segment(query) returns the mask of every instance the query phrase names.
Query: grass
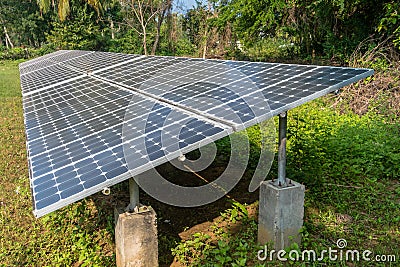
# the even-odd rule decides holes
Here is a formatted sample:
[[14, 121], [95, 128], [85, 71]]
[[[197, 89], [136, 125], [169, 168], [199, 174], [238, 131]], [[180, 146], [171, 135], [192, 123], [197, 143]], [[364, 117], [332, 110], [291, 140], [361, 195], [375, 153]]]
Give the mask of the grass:
[[[368, 249], [377, 254], [395, 254], [398, 262], [390, 264], [329, 262], [304, 264], [298, 262], [286, 263], [295, 266], [399, 266], [400, 222], [400, 133], [399, 120], [387, 122], [383, 116], [370, 112], [360, 116], [350, 112], [340, 114], [328, 106], [329, 99], [322, 99], [299, 107], [289, 113], [288, 177], [306, 185], [305, 214], [302, 249], [314, 249], [320, 251], [329, 247], [335, 248], [336, 239], [345, 238], [349, 249]], [[22, 107], [17, 62], [0, 62], [0, 224], [0, 266], [115, 266], [112, 211], [109, 199], [96, 195], [52, 213], [40, 219], [35, 219], [32, 214], [26, 154]], [[237, 204], [224, 212], [216, 226], [210, 231], [219, 238], [213, 240], [204, 233], [198, 233], [191, 240], [177, 243], [172, 235], [164, 231], [163, 221], [159, 221], [160, 264], [171, 264], [171, 246], [175, 256], [183, 262], [189, 262], [195, 266], [281, 266], [281, 262], [262, 262], [256, 260], [256, 253], [260, 248], [256, 243], [257, 228], [256, 216], [246, 216], [241, 205]], [[233, 221], [242, 225], [241, 232], [228, 225]], [[276, 160], [268, 177], [276, 176], [277, 169]], [[256, 140], [257, 131], [249, 131]], [[158, 210], [159, 217], [165, 214], [163, 210]]]
[[21, 96], [21, 91], [19, 81], [19, 76], [18, 65], [20, 61], [0, 61], [0, 96], [1, 98], [8, 97], [16, 97]]

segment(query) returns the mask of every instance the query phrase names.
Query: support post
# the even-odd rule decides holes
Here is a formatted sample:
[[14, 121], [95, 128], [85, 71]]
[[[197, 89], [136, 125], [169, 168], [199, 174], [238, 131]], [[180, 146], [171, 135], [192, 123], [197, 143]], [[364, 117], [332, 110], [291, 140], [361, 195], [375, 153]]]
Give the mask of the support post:
[[300, 245], [301, 241], [301, 236], [300, 231], [303, 224], [304, 208], [304, 202], [305, 186], [286, 178], [286, 151], [287, 113], [285, 112], [280, 114], [279, 119], [279, 134], [278, 169], [278, 180], [265, 181], [261, 184], [260, 188], [258, 230], [258, 241], [260, 244], [273, 243], [273, 249], [278, 250], [288, 248], [291, 244], [296, 243]]
[[139, 187], [134, 178], [133, 177], [129, 179], [129, 189], [130, 199], [130, 203], [126, 209], [127, 212], [131, 212], [136, 211], [137, 213], [139, 206]]
[[281, 186], [286, 186], [286, 149], [287, 135], [286, 137], [287, 129], [287, 112], [284, 112], [280, 114], [279, 119], [279, 139], [278, 160], [278, 180], [276, 184], [276, 185]]
[[158, 248], [157, 229], [156, 212], [149, 206], [144, 206], [139, 204], [139, 188], [133, 177], [129, 181], [130, 204], [125, 208], [115, 208], [115, 231], [116, 257], [117, 267], [151, 267], [158, 266]]

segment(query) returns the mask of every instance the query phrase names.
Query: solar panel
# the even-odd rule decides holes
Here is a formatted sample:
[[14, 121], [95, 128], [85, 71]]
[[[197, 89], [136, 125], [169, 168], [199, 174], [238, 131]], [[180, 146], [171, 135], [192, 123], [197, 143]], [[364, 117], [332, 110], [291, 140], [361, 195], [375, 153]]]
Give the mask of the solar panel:
[[[34, 214], [39, 217], [148, 170], [188, 152], [314, 99], [372, 74], [373, 70], [363, 69], [296, 65], [271, 63], [260, 63], [149, 56], [127, 55], [114, 53], [79, 51], [60, 51], [21, 64], [20, 68], [31, 188], [33, 198]], [[131, 130], [123, 135], [123, 127], [127, 127]]]

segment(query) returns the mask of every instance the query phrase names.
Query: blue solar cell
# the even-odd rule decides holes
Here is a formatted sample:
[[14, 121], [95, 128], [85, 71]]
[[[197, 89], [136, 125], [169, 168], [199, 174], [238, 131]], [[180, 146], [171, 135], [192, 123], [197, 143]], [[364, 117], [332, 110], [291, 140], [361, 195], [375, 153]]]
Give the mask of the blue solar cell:
[[[82, 181], [86, 181], [83, 184], [83, 185], [85, 189], [89, 189], [107, 181], [107, 180], [104, 176], [100, 176], [97, 174], [93, 173], [92, 179], [84, 180]], [[115, 175], [114, 177], [116, 177]], [[93, 178], [94, 177], [96, 178]]]
[[64, 199], [71, 197], [83, 191], [84, 191], [84, 189], [83, 185], [79, 185], [81, 184], [70, 187], [66, 187], [68, 188], [66, 190], [61, 192], [61, 198]]
[[48, 198], [49, 196], [56, 195], [58, 191], [58, 189], [54, 186], [41, 191], [34, 195], [35, 201], [37, 202], [44, 199]]
[[59, 195], [54, 193], [48, 192], [48, 197], [43, 199], [41, 199], [36, 196], [35, 199], [35, 207], [37, 210], [41, 210], [54, 204], [60, 201], [60, 197]]
[[94, 169], [91, 171], [81, 175], [80, 178], [80, 180], [85, 181], [87, 181], [95, 179], [97, 177], [99, 177], [99, 179], [105, 178], [102, 175], [102, 171], [99, 169]]

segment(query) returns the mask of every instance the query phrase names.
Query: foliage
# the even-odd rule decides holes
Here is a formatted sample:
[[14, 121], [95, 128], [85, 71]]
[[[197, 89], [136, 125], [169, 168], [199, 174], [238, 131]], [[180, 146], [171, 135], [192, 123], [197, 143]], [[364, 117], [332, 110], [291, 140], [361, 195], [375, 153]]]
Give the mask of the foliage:
[[189, 41], [193, 44], [198, 47], [204, 42], [204, 34], [206, 30], [207, 26], [207, 17], [210, 16], [210, 12], [205, 8], [207, 7], [198, 3], [198, 6], [194, 8], [189, 10], [185, 15], [183, 23], [183, 27], [185, 28]]
[[[5, 0], [0, 3], [0, 22], [4, 24], [13, 44], [17, 46], [29, 46], [40, 47], [48, 37], [47, 42], [55, 42], [56, 46], [73, 49], [89, 49], [145, 53], [168, 55], [188, 55], [276, 61], [300, 57], [313, 60], [317, 57], [323, 57], [341, 65], [347, 64], [348, 58], [361, 41], [372, 35], [379, 35], [390, 37], [396, 46], [400, 46], [399, 11], [399, 4], [392, 0], [359, 0], [345, 1], [341, 0], [325, 1], [296, 0], [292, 1], [274, 0], [251, 1], [237, 0], [210, 0], [207, 5], [200, 1], [184, 14], [173, 14], [171, 0], [122, 1], [96, 0], [48, 0], [28, 1]], [[6, 44], [5, 31], [0, 27], [0, 43]], [[140, 38], [142, 49], [137, 48], [137, 42]], [[62, 20], [55, 17], [56, 12]]]
[[161, 32], [160, 43], [158, 54], [162, 55], [166, 55], [189, 56], [195, 54], [196, 49], [196, 45], [192, 42], [190, 40], [186, 26], [184, 24], [186, 23], [186, 19], [183, 15], [173, 14], [169, 14], [166, 18], [166, 24], [161, 28]]
[[392, 1], [393, 2], [386, 3], [385, 6], [385, 14], [380, 21], [378, 28], [378, 31], [385, 34], [385, 35], [389, 36], [393, 39], [393, 43], [399, 48], [400, 48], [400, 5], [398, 2]]
[[96, 15], [94, 11], [86, 4], [79, 0], [75, 0], [71, 12], [72, 19], [62, 22], [55, 21], [53, 24], [53, 28], [47, 36], [47, 41], [59, 49], [95, 50], [100, 50], [103, 48], [104, 38], [101, 33], [101, 27], [95, 23], [94, 19]]
[[48, 23], [49, 17], [41, 17], [39, 14], [39, 9], [32, 1], [26, 0], [19, 1], [13, 0], [2, 0], [0, 3], [0, 47], [6, 42], [3, 38], [5, 33], [3, 28], [5, 27], [14, 46], [23, 46], [21, 45], [39, 47], [43, 44], [45, 38], [45, 34], [49, 29], [49, 25]]
[[[58, 17], [61, 21], [65, 21], [70, 14], [72, 9], [75, 5], [80, 5], [82, 4], [75, 2], [77, 1], [69, 0], [37, 0], [37, 3], [39, 7], [41, 12], [45, 14], [49, 12], [51, 8], [52, 7], [57, 10]], [[86, 3], [93, 7], [96, 11], [99, 16], [102, 11], [103, 11], [103, 5], [107, 3], [100, 0], [85, 0], [85, 4]], [[72, 7], [71, 9], [71, 5], [72, 3]]]
[[270, 38], [265, 38], [255, 43], [247, 49], [247, 53], [249, 57], [255, 60], [266, 61], [276, 61], [284, 59], [293, 59], [299, 55], [299, 46], [292, 42], [289, 42], [283, 38], [274, 37], [276, 38]]
[[29, 53], [28, 49], [25, 49], [18, 47], [14, 48], [6, 49], [1, 49], [4, 51], [0, 51], [0, 59], [3, 60], [12, 60], [21, 59], [25, 59], [29, 58]]
[[180, 38], [175, 42], [170, 42], [167, 38], [163, 38], [160, 45], [160, 48], [157, 54], [159, 55], [170, 56], [189, 56], [193, 55], [195, 50], [195, 46], [186, 38]]
[[276, 0], [264, 0], [260, 1], [254, 0], [250, 1], [238, 0], [233, 0], [224, 5], [222, 0], [217, 7], [220, 9], [219, 23], [223, 23], [230, 22], [234, 30], [241, 40], [243, 40], [246, 46], [255, 41], [271, 36], [275, 36], [278, 27], [282, 22], [282, 11], [284, 11], [287, 6], [286, 1]]
[[37, 49], [35, 48], [28, 47], [22, 48], [23, 47], [10, 48], [8, 49], [4, 47], [0, 47], [0, 60], [10, 60], [27, 59], [42, 56], [44, 55], [55, 51], [55, 47], [52, 45], [43, 45], [42, 47]]
[[370, 68], [375, 70], [375, 75], [366, 79], [364, 82], [353, 84], [346, 88], [335, 101], [332, 105], [339, 110], [345, 111], [349, 108], [355, 113], [359, 115], [363, 115], [368, 112], [372, 111], [385, 117], [387, 121], [396, 122], [400, 114], [400, 89], [400, 52], [393, 46], [391, 38], [380, 39], [368, 38], [359, 44], [357, 48], [350, 58], [349, 63], [350, 66], [360, 68]]
[[120, 1], [121, 11], [123, 19], [122, 22], [128, 29], [133, 30], [139, 35], [142, 40], [142, 45], [144, 54], [148, 56], [148, 48], [149, 42], [148, 37], [153, 34], [154, 38], [153, 43], [153, 48], [151, 52], [154, 56], [159, 44], [160, 31], [161, 27], [166, 15], [170, 11], [172, 2], [171, 0], [134, 0], [130, 1], [124, 0], [125, 1]]
[[[327, 111], [322, 113], [317, 110], [309, 109], [306, 114], [297, 115], [295, 123], [291, 128], [290, 149], [293, 159], [288, 167], [292, 173], [288, 175], [294, 179], [304, 179], [304, 174], [307, 173], [307, 177], [325, 177], [317, 180], [311, 178], [309, 182], [318, 187], [323, 180], [327, 179], [334, 183], [338, 179], [346, 179], [350, 182], [357, 176], [364, 180], [374, 182], [381, 179], [400, 179], [400, 167], [397, 163], [400, 159], [400, 149], [395, 144], [400, 142], [399, 130], [398, 125], [387, 124], [384, 119], [372, 113], [368, 113], [361, 117], [355, 116], [351, 113], [340, 115], [333, 111]], [[315, 120], [318, 115], [318, 121]]]
[[123, 35], [111, 40], [109, 40], [108, 47], [108, 51], [113, 52], [126, 53], [141, 54], [143, 53], [143, 49], [142, 42], [139, 37], [133, 29], [129, 30]]
[[251, 49], [261, 41], [276, 38], [285, 39], [287, 43], [293, 43], [300, 48], [301, 56], [312, 57], [321, 55], [338, 60], [342, 65], [352, 52], [359, 42], [374, 33], [384, 8], [384, 3], [376, 0], [363, 0], [345, 1], [341, 0], [329, 1], [310, 1], [306, 0], [288, 1], [275, 0], [251, 1], [233, 0], [229, 1], [221, 0], [216, 2], [215, 7], [218, 11], [219, 15], [216, 22], [217, 27], [231, 23], [234, 34], [245, 45], [246, 49]]

